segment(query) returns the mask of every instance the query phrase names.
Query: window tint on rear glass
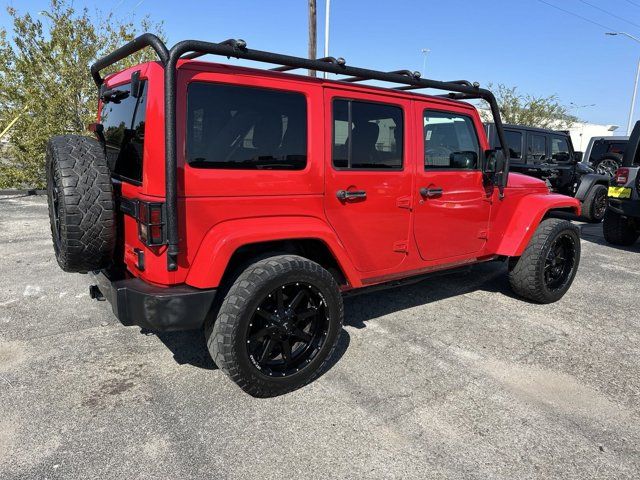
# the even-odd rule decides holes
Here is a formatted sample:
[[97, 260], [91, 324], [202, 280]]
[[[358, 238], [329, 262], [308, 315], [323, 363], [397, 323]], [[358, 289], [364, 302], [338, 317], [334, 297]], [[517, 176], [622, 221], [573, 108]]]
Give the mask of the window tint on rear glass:
[[192, 167], [228, 169], [300, 170], [305, 168], [307, 161], [307, 112], [306, 99], [303, 94], [258, 88], [199, 82], [189, 84], [187, 104], [187, 161]]
[[332, 154], [333, 166], [338, 169], [373, 169], [398, 170], [402, 169], [403, 157], [403, 113], [402, 108], [390, 105], [340, 99], [333, 102], [333, 150]]
[[138, 99], [128, 94], [131, 88], [129, 84], [114, 87], [115, 91], [120, 89], [123, 93], [114, 99], [103, 104], [101, 112], [101, 123], [104, 128], [104, 134], [106, 142], [106, 153], [108, 165], [114, 176], [123, 180], [138, 183], [142, 181], [142, 169], [146, 108], [146, 82], [142, 81], [141, 86], [142, 92]]
[[472, 119], [466, 116], [451, 112], [443, 112], [424, 110], [424, 165], [425, 169], [465, 169], [472, 170], [478, 168], [479, 146], [477, 135]]

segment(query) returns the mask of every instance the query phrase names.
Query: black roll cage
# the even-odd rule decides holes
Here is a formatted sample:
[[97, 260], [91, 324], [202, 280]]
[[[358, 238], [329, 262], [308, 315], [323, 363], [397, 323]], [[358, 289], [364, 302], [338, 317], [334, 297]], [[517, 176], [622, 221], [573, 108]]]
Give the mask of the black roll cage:
[[[169, 50], [161, 39], [151, 33], [145, 33], [107, 55], [97, 60], [90, 68], [91, 74], [98, 88], [102, 88], [104, 80], [100, 75], [100, 71], [149, 46], [154, 49], [165, 71], [164, 79], [165, 97], [165, 198], [167, 237], [167, 271], [176, 271], [179, 246], [177, 196], [176, 96], [176, 82], [177, 64], [180, 59], [192, 59], [209, 54], [268, 63], [278, 65], [270, 70], [282, 72], [297, 69], [306, 69], [350, 76], [337, 81], [354, 82], [369, 80], [376, 80], [400, 84], [395, 90], [410, 90], [427, 88], [440, 90], [448, 93], [436, 96], [459, 100], [482, 99], [489, 103], [493, 115], [496, 132], [502, 147], [502, 152], [509, 152], [496, 99], [492, 92], [466, 80], [442, 81], [421, 78], [420, 73], [407, 70], [387, 72], [348, 66], [343, 58], [326, 57], [319, 59], [309, 59], [257, 50], [250, 50], [243, 40], [230, 39], [219, 43], [191, 40], [180, 41]], [[505, 155], [503, 171], [495, 172], [496, 183], [502, 198], [509, 171], [509, 156]]]

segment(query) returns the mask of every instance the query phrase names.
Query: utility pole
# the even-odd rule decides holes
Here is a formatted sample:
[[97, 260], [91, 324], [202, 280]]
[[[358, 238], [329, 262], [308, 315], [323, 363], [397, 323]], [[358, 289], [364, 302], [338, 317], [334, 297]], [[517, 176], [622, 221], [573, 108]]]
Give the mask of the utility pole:
[[[308, 47], [308, 58], [313, 60], [316, 59], [317, 51], [317, 42], [316, 19], [316, 0], [309, 0], [309, 25], [308, 32], [309, 30]], [[316, 77], [316, 70], [309, 70], [308, 72], [309, 76]]]
[[[324, 57], [329, 57], [329, 36], [330, 28], [329, 30], [330, 20], [330, 0], [325, 0], [325, 34], [324, 53]], [[322, 72], [324, 73], [323, 77], [326, 79], [328, 74], [326, 72]]]

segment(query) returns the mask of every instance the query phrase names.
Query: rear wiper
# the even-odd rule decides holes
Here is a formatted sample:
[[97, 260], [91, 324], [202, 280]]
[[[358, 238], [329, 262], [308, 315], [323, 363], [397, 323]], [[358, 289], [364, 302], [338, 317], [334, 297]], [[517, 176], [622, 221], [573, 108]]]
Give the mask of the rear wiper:
[[103, 91], [100, 97], [102, 101], [106, 103], [111, 102], [116, 103], [120, 103], [120, 101], [128, 97], [130, 93], [129, 90], [109, 89]]

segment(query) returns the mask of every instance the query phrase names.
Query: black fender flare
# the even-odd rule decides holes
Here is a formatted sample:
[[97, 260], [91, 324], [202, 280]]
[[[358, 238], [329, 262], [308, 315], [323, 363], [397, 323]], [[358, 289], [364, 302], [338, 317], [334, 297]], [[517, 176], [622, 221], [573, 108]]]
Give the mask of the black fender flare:
[[593, 185], [601, 184], [605, 186], [609, 186], [609, 178], [607, 175], [603, 175], [594, 173], [589, 173], [591, 174], [586, 174], [581, 177], [579, 185], [575, 195], [575, 198], [583, 202], [587, 196]]

